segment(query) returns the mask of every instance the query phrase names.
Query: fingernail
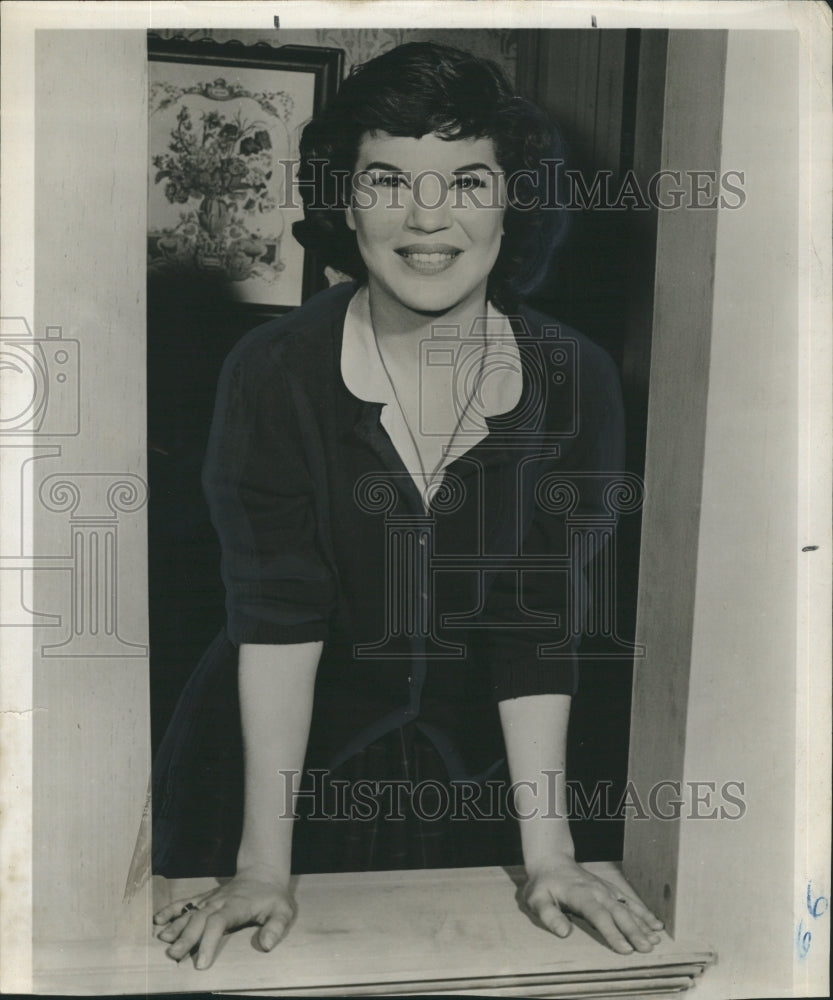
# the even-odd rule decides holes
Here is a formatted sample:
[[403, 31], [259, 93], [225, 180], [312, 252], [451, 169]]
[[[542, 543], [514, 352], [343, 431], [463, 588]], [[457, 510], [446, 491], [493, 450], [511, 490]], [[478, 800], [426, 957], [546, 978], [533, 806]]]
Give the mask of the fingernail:
[[207, 956], [199, 955], [196, 961], [196, 969], [204, 969], [208, 964]]
[[271, 949], [277, 943], [277, 939], [274, 934], [269, 933], [264, 935], [261, 940], [261, 942], [264, 948]]

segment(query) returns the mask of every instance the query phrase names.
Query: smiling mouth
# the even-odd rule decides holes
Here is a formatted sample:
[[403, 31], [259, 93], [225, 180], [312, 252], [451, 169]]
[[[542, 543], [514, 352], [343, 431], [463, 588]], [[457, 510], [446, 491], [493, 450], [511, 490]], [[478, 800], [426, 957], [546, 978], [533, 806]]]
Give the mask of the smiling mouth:
[[437, 246], [423, 246], [416, 245], [395, 249], [397, 253], [407, 266], [418, 273], [427, 275], [439, 273], [447, 269], [463, 252], [457, 248], [445, 245]]

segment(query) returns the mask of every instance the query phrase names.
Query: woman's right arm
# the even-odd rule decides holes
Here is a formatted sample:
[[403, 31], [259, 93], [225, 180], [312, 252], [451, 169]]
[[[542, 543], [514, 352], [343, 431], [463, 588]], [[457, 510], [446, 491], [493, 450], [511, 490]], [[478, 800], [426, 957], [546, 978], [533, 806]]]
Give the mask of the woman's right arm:
[[271, 950], [284, 935], [295, 913], [289, 890], [294, 803], [287, 790], [296, 789], [303, 769], [309, 731], [316, 673], [323, 642], [275, 645], [242, 644], [239, 653], [239, 691], [244, 752], [245, 794], [243, 832], [237, 858], [237, 875], [226, 884], [193, 900], [197, 908], [180, 914], [187, 900], [179, 900], [155, 914], [155, 922], [168, 924], [159, 937], [169, 943], [167, 953], [178, 962], [198, 947], [196, 968], [210, 967], [224, 933], [248, 924], [261, 924], [258, 941], [263, 950]]
[[303, 770], [312, 711], [315, 677], [323, 644], [319, 641], [289, 645], [245, 645], [240, 646], [239, 681], [245, 769], [245, 796], [243, 833], [237, 859], [237, 873], [265, 869], [286, 882], [290, 873], [293, 808], [288, 810], [286, 772], [291, 772], [294, 787]]
[[[305, 437], [294, 406], [295, 388], [279, 349], [282, 333], [271, 323], [243, 337], [223, 365], [203, 471], [205, 493], [220, 542], [227, 597], [227, 636], [239, 650], [239, 684], [245, 768], [244, 823], [235, 877], [218, 889], [167, 906], [154, 917], [171, 957], [179, 961], [198, 947], [197, 968], [210, 966], [225, 932], [249, 924], [259, 924], [258, 944], [267, 951], [280, 941], [295, 913], [289, 894], [292, 817], [287, 805], [286, 773], [303, 771], [318, 662], [336, 600], [333, 572], [322, 552], [316, 514], [317, 490], [313, 472], [321, 458], [304, 447]], [[186, 901], [196, 906], [182, 914]]]

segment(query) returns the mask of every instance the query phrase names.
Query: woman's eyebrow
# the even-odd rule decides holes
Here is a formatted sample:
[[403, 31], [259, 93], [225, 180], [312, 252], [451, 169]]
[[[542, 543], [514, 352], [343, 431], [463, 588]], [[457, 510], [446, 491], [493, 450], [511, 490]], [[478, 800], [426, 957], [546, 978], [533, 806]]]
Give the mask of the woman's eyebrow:
[[[500, 168], [497, 168], [484, 162], [476, 162], [454, 168], [450, 174], [455, 174], [480, 170], [486, 171], [492, 173], [500, 172]], [[377, 170], [400, 173], [407, 173], [404, 169], [396, 165], [382, 161], [373, 161], [360, 169], [364, 171]]]
[[492, 173], [496, 173], [500, 172], [500, 168], [496, 168], [483, 162], [477, 162], [452, 169], [452, 174], [482, 170]]
[[391, 172], [402, 173], [406, 172], [401, 167], [381, 161], [374, 161], [360, 169], [364, 171], [375, 170], [383, 170]]

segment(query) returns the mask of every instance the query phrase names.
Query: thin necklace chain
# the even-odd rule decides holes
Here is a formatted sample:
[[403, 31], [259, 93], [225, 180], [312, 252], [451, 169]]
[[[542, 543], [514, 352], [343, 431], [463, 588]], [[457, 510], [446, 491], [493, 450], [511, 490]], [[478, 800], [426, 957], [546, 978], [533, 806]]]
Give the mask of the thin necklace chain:
[[420, 450], [416, 438], [401, 402], [396, 386], [383, 356], [376, 334], [374, 329], [374, 341], [379, 359], [389, 383], [413, 447], [419, 466], [421, 478], [424, 484], [423, 503], [430, 492], [433, 484], [449, 450], [452, 446], [479, 387], [482, 377], [487, 349], [485, 337], [479, 363], [477, 374], [473, 388], [460, 412], [447, 444], [443, 450], [443, 454], [431, 472], [430, 478], [426, 473]]

